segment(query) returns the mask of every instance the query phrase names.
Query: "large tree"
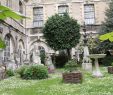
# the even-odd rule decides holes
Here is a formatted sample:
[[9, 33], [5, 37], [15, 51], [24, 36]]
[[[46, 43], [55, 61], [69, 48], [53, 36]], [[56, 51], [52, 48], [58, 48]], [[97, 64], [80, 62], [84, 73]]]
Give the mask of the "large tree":
[[45, 26], [43, 30], [44, 36], [46, 40], [46, 41], [50, 47], [56, 51], [58, 50], [62, 50], [66, 49], [70, 60], [71, 55], [70, 57], [70, 50], [71, 48], [76, 46], [79, 41], [80, 37], [80, 25], [76, 22], [78, 21], [72, 18], [66, 13], [64, 15], [60, 15], [56, 14], [49, 18], [45, 24]]
[[[109, 6], [105, 13], [106, 17], [104, 22], [102, 24], [101, 33], [99, 34], [105, 34], [113, 31], [113, 0], [111, 0], [111, 3], [110, 1]], [[101, 42], [99, 46], [100, 48], [105, 50], [112, 49], [113, 49], [113, 44], [110, 40], [109, 42], [109, 39], [105, 39], [105, 41]], [[105, 36], [105, 38], [106, 38], [106, 37]]]

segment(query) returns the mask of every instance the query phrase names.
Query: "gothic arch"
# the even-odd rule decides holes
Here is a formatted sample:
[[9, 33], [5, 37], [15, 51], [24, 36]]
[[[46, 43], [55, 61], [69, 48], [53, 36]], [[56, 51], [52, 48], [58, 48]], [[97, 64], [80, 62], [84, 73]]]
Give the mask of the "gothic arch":
[[23, 40], [21, 38], [19, 41], [18, 48], [20, 44], [24, 50], [25, 49], [25, 45]]
[[6, 44], [6, 48], [4, 50], [4, 61], [7, 62], [11, 56], [13, 54], [14, 54], [16, 47], [15, 48], [15, 43], [14, 39], [12, 35], [8, 33], [8, 34], [5, 35], [4, 39]]
[[30, 52], [33, 48], [34, 44], [37, 44], [35, 43], [39, 44], [39, 46], [44, 48], [46, 53], [47, 52], [49, 51], [49, 48], [46, 43], [42, 41], [38, 42], [37, 41], [37, 40], [33, 42], [30, 44]]
[[4, 38], [5, 40], [6, 37], [10, 37], [11, 40], [13, 44], [13, 48], [15, 49], [15, 41], [13, 36], [9, 33], [5, 35]]

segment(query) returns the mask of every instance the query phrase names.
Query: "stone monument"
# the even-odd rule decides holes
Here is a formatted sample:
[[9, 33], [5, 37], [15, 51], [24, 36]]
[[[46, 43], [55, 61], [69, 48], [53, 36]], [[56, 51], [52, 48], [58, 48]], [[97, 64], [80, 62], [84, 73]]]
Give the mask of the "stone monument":
[[38, 45], [34, 45], [33, 54], [33, 62], [34, 64], [38, 64], [41, 65], [40, 52], [38, 48]]
[[83, 53], [83, 60], [82, 67], [83, 69], [88, 71], [92, 71], [92, 64], [89, 57], [88, 58], [89, 54], [89, 50], [87, 44], [88, 38], [87, 40], [86, 28], [84, 23], [84, 29], [83, 27], [84, 36], [83, 34], [84, 38], [84, 42]]
[[46, 54], [46, 59], [45, 64], [47, 65], [49, 73], [53, 73], [55, 69], [55, 68], [52, 62], [51, 56], [48, 54]]

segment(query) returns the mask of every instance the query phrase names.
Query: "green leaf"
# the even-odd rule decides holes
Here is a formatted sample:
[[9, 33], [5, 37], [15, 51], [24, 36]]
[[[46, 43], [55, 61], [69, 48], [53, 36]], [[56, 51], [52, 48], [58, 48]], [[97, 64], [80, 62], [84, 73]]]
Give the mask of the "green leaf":
[[112, 42], [113, 42], [113, 32], [109, 33], [107, 33], [103, 35], [102, 35], [98, 38], [102, 41], [108, 40]]
[[0, 14], [0, 18], [1, 20], [5, 20], [6, 18], [6, 17], [1, 11]]
[[7, 18], [8, 17], [15, 19], [19, 19], [18, 20], [23, 18], [21, 16], [16, 14], [15, 12], [11, 11], [5, 11], [4, 14]]
[[11, 10], [11, 9], [2, 5], [0, 5], [0, 9], [1, 11], [6, 10]]
[[27, 18], [29, 18], [19, 13], [15, 12], [9, 8], [5, 6], [0, 5], [0, 19], [4, 20], [5, 19], [8, 17], [12, 18], [13, 19], [17, 19], [18, 20]]
[[5, 43], [0, 37], [0, 48], [2, 48], [2, 49], [6, 47]]

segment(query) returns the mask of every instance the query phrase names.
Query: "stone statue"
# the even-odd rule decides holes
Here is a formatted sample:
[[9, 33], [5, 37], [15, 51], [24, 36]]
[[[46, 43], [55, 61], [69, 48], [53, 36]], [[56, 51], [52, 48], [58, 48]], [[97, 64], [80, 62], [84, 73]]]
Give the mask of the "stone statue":
[[48, 54], [46, 54], [46, 60], [45, 64], [47, 65], [49, 73], [50, 73], [54, 72], [55, 68], [53, 64], [52, 65], [52, 60], [50, 55]]
[[40, 52], [37, 45], [35, 45], [33, 51], [33, 63], [38, 64], [42, 65], [41, 64], [40, 55]]

